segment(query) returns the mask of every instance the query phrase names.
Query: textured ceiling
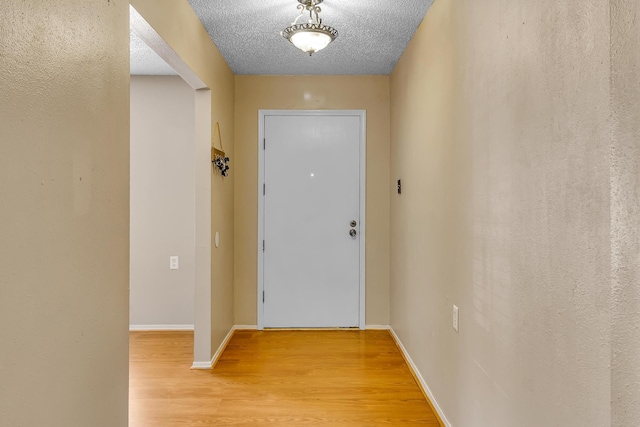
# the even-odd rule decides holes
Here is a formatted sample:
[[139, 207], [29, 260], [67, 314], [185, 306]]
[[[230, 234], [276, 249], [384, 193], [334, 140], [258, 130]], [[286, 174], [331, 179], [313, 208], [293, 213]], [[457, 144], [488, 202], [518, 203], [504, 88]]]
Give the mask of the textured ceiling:
[[292, 23], [299, 13], [297, 0], [188, 0], [229, 65], [236, 74], [283, 75], [356, 74], [390, 74], [417, 28], [434, 0], [366, 0], [362, 1], [326, 0], [321, 5], [323, 23], [335, 28], [339, 34], [338, 38], [326, 48], [310, 57], [296, 48], [280, 35], [280, 31]]
[[130, 75], [177, 75], [177, 73], [153, 50], [130, 29]]
[[[296, 48], [280, 35], [280, 31], [289, 25], [298, 15], [298, 0], [266, 0], [262, 2], [254, 0], [188, 0], [229, 65], [236, 74], [278, 75], [330, 75], [351, 74], [360, 75], [379, 74], [386, 75], [390, 73], [434, 0], [366, 0], [362, 2], [347, 2], [343, 0], [325, 0], [321, 5], [323, 23], [334, 27], [339, 33], [338, 38], [326, 48], [310, 57]], [[178, 74], [132, 31], [130, 37], [131, 75], [173, 75]]]

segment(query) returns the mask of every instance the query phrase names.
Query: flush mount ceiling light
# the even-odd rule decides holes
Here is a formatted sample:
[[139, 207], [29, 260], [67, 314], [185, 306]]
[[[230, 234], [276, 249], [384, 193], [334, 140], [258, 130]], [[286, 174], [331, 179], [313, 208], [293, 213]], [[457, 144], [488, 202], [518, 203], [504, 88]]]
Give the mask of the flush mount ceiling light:
[[[298, 48], [310, 55], [323, 49], [333, 41], [338, 35], [338, 31], [329, 26], [322, 24], [322, 19], [318, 18], [322, 8], [318, 6], [324, 0], [297, 0], [300, 4], [296, 7], [300, 10], [300, 14], [292, 24], [281, 32], [281, 35]], [[297, 22], [305, 15], [305, 11], [309, 13], [308, 21], [300, 24]]]

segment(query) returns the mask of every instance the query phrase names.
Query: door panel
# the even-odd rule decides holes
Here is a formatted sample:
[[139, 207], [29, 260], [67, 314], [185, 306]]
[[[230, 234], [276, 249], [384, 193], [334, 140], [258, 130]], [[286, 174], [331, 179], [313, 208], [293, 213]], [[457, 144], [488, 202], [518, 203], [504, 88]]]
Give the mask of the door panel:
[[[265, 295], [264, 306], [264, 326], [269, 327], [351, 327], [359, 324], [360, 275], [360, 145], [360, 116], [268, 116], [264, 121], [266, 142], [264, 173], [266, 192], [264, 199], [264, 234], [265, 242], [263, 278]], [[351, 220], [356, 220], [356, 237], [350, 236]]]

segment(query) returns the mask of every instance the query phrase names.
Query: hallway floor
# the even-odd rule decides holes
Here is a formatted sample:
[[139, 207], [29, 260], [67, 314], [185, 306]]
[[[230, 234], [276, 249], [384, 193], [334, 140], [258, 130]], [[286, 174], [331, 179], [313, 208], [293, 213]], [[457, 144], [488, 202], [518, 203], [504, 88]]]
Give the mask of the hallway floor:
[[399, 350], [387, 331], [336, 330], [332, 331], [236, 331], [213, 370], [190, 370], [193, 350], [193, 332], [130, 332], [130, 427], [197, 426], [412, 426], [416, 425], [439, 426], [437, 419], [417, 385]]

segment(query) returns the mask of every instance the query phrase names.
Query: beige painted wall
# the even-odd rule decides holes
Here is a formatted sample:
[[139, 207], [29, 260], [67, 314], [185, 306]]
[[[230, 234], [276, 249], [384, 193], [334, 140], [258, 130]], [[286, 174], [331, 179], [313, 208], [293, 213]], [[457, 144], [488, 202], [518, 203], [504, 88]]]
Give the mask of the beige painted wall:
[[[194, 169], [195, 149], [195, 108], [194, 91], [180, 76], [130, 76], [130, 144], [131, 148], [130, 175], [130, 323], [133, 327], [141, 326], [181, 325], [193, 328], [194, 318], [195, 264], [195, 173]], [[169, 270], [169, 256], [179, 256], [179, 270]]]
[[234, 218], [233, 214], [235, 169], [234, 152], [234, 75], [209, 37], [204, 28], [186, 0], [131, 0], [131, 3], [137, 10], [172, 48], [208, 86], [211, 91], [211, 109], [212, 125], [219, 121], [222, 132], [224, 147], [231, 159], [231, 175], [223, 179], [219, 174], [213, 173], [211, 180], [212, 235], [218, 230], [220, 234], [220, 246], [212, 249], [211, 273], [212, 277], [211, 300], [211, 355], [217, 349], [233, 324], [233, 284]]
[[611, 305], [612, 315], [612, 426], [640, 426], [640, 334], [638, 330], [640, 323], [640, 110], [640, 17], [640, 2], [633, 0], [611, 0], [611, 48], [612, 60], [611, 100], [613, 119], [611, 170], [612, 301]]
[[367, 113], [367, 132], [366, 279], [366, 324], [387, 325], [389, 320], [389, 194], [387, 190], [389, 186], [389, 76], [236, 76], [236, 102], [235, 115], [236, 137], [236, 156], [235, 167], [237, 168], [235, 206], [235, 324], [255, 325], [257, 321], [257, 260], [258, 146], [258, 109], [365, 109]]
[[128, 365], [129, 165], [128, 3], [116, 1], [63, 0], [54, 2], [11, 0], [3, 3], [0, 19], [0, 239], [0, 422], [3, 426], [108, 427], [127, 426]]
[[[456, 426], [610, 426], [610, 305], [609, 66], [609, 4], [597, 1], [574, 2], [493, 0], [488, 2], [437, 0], [393, 73], [391, 80], [392, 179], [403, 178], [405, 192], [391, 198], [391, 323], [412, 356], [451, 423]], [[451, 323], [452, 304], [460, 306], [460, 333], [453, 332]]]

